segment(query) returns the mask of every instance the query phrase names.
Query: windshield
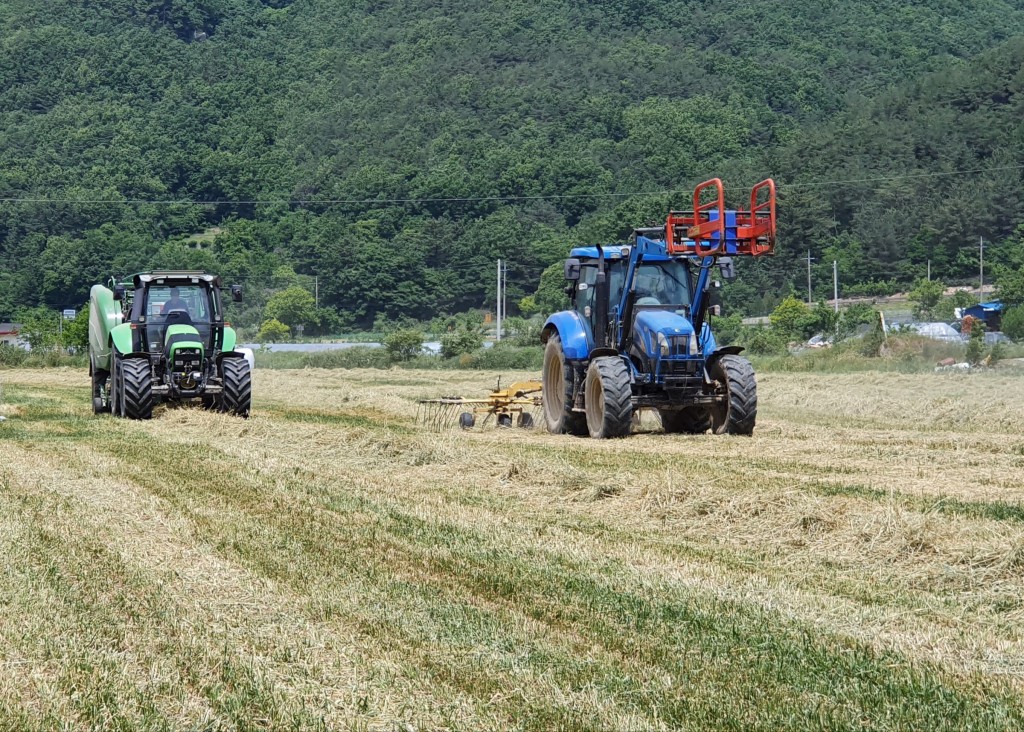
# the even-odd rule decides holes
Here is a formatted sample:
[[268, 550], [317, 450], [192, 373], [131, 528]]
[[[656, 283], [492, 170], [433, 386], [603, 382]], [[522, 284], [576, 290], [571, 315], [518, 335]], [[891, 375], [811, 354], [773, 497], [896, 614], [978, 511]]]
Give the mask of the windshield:
[[[148, 291], [147, 316], [150, 322], [157, 323], [165, 321], [170, 313], [177, 311], [184, 311], [192, 323], [202, 322], [206, 323], [210, 322], [210, 306], [209, 297], [206, 289], [199, 285], [182, 285], [178, 286], [151, 286]], [[178, 315], [171, 319], [178, 320], [183, 320], [182, 316]]]
[[638, 267], [635, 275], [636, 285], [636, 305], [641, 306], [688, 306], [690, 302], [688, 281], [689, 277], [685, 263], [680, 259], [662, 262], [645, 262]]

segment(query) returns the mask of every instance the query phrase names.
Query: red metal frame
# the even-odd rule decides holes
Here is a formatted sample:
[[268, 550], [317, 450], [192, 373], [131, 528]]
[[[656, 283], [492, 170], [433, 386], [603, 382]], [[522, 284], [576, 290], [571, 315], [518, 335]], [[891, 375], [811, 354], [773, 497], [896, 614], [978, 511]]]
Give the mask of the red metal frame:
[[[694, 191], [692, 211], [671, 211], [666, 221], [665, 232], [667, 252], [672, 255], [686, 254], [700, 256], [713, 256], [721, 253], [726, 244], [726, 215], [724, 189], [721, 179], [715, 178], [698, 185]], [[752, 187], [750, 198], [750, 209], [736, 211], [736, 255], [759, 256], [773, 253], [776, 239], [776, 188], [773, 179], [767, 179]], [[714, 198], [702, 204], [701, 199], [707, 190], [713, 190]], [[712, 220], [710, 211], [717, 211], [717, 218]]]
[[[738, 245], [748, 245], [751, 257], [774, 253], [776, 233], [776, 187], [773, 179], [767, 179], [752, 187], [749, 211], [737, 211], [737, 235]], [[758, 202], [761, 191], [768, 191], [764, 201]]]
[[[689, 212], [670, 212], [666, 225], [666, 245], [668, 254], [690, 254], [695, 253], [699, 256], [708, 256], [716, 254], [725, 241], [725, 213], [724, 186], [718, 177], [699, 184], [694, 190], [693, 201], [693, 210]], [[714, 189], [715, 198], [704, 204], [699, 203], [704, 191]], [[676, 240], [676, 227], [685, 228], [685, 235]], [[710, 213], [713, 209], [719, 213], [716, 221], [710, 220]], [[711, 241], [717, 231], [718, 237], [711, 246], [705, 246], [704, 241]], [[694, 251], [683, 239], [692, 239]]]

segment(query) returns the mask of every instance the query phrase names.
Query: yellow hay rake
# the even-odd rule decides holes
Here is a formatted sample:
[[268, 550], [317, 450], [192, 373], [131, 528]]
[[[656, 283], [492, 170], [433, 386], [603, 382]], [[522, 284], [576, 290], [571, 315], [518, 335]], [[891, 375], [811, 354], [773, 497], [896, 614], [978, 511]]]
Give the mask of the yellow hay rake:
[[540, 381], [527, 381], [514, 383], [502, 389], [499, 378], [496, 388], [484, 399], [470, 399], [454, 396], [419, 401], [418, 421], [436, 431], [440, 431], [448, 424], [457, 424], [463, 429], [469, 429], [475, 426], [479, 415], [483, 415], [482, 427], [494, 416], [498, 427], [510, 427], [514, 424], [522, 428], [531, 429], [540, 415], [542, 385]]

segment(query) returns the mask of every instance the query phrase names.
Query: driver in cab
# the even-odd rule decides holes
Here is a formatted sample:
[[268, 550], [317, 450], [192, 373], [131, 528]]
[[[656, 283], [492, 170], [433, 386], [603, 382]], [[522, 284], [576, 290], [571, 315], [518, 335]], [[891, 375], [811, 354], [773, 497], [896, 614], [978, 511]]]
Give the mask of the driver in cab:
[[176, 287], [170, 287], [170, 299], [165, 302], [162, 307], [160, 313], [165, 316], [169, 313], [176, 310], [183, 310], [189, 314], [189, 309], [186, 301], [180, 297], [179, 289]]

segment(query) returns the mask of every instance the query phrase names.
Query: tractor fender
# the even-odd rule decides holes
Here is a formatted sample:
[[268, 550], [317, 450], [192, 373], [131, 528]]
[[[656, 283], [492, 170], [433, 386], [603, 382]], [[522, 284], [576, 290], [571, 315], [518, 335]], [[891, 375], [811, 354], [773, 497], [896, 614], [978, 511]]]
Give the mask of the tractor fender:
[[705, 374], [706, 378], [717, 362], [723, 355], [737, 355], [746, 349], [741, 346], [724, 346], [717, 349], [706, 358], [705, 363]]
[[236, 331], [231, 326], [225, 326], [223, 329], [223, 342], [220, 349], [225, 352], [229, 352], [234, 351], [236, 347], [237, 335]]
[[131, 323], [122, 323], [111, 329], [110, 334], [111, 340], [116, 351], [123, 356], [133, 353], [132, 341], [133, 343]]
[[563, 351], [567, 360], [574, 361], [586, 360], [590, 354], [590, 346], [589, 329], [576, 311], [563, 311], [551, 315], [546, 322], [541, 334], [541, 341], [545, 344], [553, 333], [557, 333], [561, 339]]
[[243, 348], [236, 349], [238, 350], [219, 353], [216, 358], [216, 362], [219, 368], [222, 361], [226, 358], [240, 358], [245, 360], [249, 365], [251, 372], [255, 367], [254, 355], [251, 349]]

